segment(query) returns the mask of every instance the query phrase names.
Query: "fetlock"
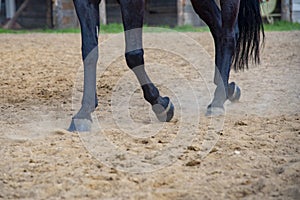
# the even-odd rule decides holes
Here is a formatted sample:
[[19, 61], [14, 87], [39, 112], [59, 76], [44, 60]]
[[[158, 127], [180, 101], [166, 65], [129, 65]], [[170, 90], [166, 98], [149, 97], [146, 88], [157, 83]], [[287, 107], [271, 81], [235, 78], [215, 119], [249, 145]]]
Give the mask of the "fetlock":
[[158, 104], [157, 103], [157, 102], [160, 96], [159, 91], [154, 85], [154, 84], [150, 83], [152, 84], [147, 84], [142, 86], [142, 88], [144, 95], [144, 99], [150, 103], [152, 105]]

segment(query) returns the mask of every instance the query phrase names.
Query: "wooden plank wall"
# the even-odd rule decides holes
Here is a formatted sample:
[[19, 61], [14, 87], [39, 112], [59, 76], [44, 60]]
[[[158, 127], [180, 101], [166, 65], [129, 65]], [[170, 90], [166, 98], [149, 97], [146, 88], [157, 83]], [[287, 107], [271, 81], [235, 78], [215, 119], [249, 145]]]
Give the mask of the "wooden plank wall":
[[[31, 29], [34, 28], [51, 28], [51, 0], [31, 0], [30, 2], [21, 15], [17, 21], [21, 26], [23, 28]], [[16, 0], [16, 4], [17, 10], [24, 1], [25, 0], [23, 0]]]
[[54, 2], [52, 6], [53, 10], [52, 12], [53, 18], [53, 24], [54, 28], [70, 28], [79, 27], [79, 23], [78, 20], [74, 7], [73, 1], [71, 0], [55, 0], [52, 2]]
[[300, 23], [300, 0], [293, 0], [292, 3], [292, 21], [295, 22], [296, 22]]
[[113, 23], [122, 23], [121, 13], [120, 6], [117, 2], [116, 0], [105, 0], [106, 2], [106, 21], [108, 24]]
[[4, 3], [1, 2], [0, 5], [1, 5], [0, 8], [0, 25], [2, 25], [2, 22], [3, 24], [6, 18], [5, 11], [5, 7], [4, 2], [5, 1], [1, 0], [0, 1], [4, 1], [2, 2]]
[[199, 18], [199, 17], [195, 12], [192, 5], [190, 0], [179, 0], [178, 6], [179, 5], [180, 6], [181, 4], [181, 12], [178, 13], [183, 13], [177, 17], [179, 17], [178, 22], [179, 20], [179, 25], [185, 25], [202, 26], [206, 24]]
[[[176, 26], [178, 22], [177, 21], [177, 0], [146, 0], [146, 6], [144, 23], [148, 25], [163, 25]], [[122, 21], [120, 9], [120, 7], [116, 0], [106, 0], [106, 11], [107, 23], [121, 23]]]
[[[29, 4], [25, 9], [20, 16], [17, 21], [21, 26], [21, 27], [26, 29], [41, 28], [70, 28], [79, 27], [78, 19], [77, 18], [73, 3], [73, 0], [30, 0]], [[25, 0], [16, 0], [16, 4], [17, 10], [24, 1]]]
[[[24, 28], [70, 28], [79, 26], [72, 0], [31, 0], [28, 6], [17, 21]], [[196, 25], [203, 25], [203, 22], [200, 21], [198, 17], [194, 12], [191, 5], [190, 0], [146, 0], [144, 23], [151, 26], [164, 25], [173, 26], [189, 24]], [[106, 5], [101, 7], [101, 11], [102, 17], [106, 11], [106, 17], [104, 16], [102, 20], [102, 24], [109, 23], [122, 23], [120, 7], [116, 0], [105, 0]], [[24, 0], [16, 0], [17, 8], [21, 5]]]
[[152, 25], [167, 25], [173, 27], [177, 25], [178, 23], [178, 19], [177, 14], [178, 16], [177, 0], [147, 0], [146, 3], [145, 24]]

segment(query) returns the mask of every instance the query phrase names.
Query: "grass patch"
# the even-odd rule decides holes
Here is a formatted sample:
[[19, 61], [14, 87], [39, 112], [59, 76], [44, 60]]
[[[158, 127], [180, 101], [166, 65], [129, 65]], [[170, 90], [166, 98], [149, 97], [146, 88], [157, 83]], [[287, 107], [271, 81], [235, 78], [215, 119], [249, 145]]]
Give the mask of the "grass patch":
[[266, 24], [264, 25], [265, 31], [285, 31], [300, 30], [300, 24], [298, 23], [294, 23], [283, 21], [275, 21], [274, 24]]
[[[151, 27], [146, 25], [145, 26], [145, 31], [148, 32], [171, 32], [175, 31], [182, 32], [202, 32], [209, 31], [208, 27], [204, 26], [205, 27], [195, 27], [190, 25], [180, 26], [175, 27], [171, 28], [168, 26], [161, 26], [151, 29]], [[45, 29], [23, 30], [9, 30], [0, 28], [0, 34], [3, 33], [15, 34], [34, 33], [80, 33], [80, 29]], [[300, 24], [298, 23], [294, 23], [282, 21], [275, 21], [274, 24], [266, 24], [264, 25], [265, 29], [265, 31], [285, 31], [300, 30]], [[102, 34], [111, 33], [119, 33], [123, 32], [123, 28], [122, 24], [113, 23], [111, 24], [105, 25], [101, 25], [100, 33]]]
[[206, 26], [200, 27], [196, 27], [189, 25], [186, 25], [182, 26], [178, 26], [174, 28], [171, 29], [175, 29], [173, 30], [180, 32], [204, 32], [209, 31], [209, 28]]
[[[80, 33], [80, 28], [62, 29], [42, 29], [20, 30], [14, 30], [4, 29], [0, 28], [0, 35], [1, 33], [11, 34], [15, 34], [34, 33], [63, 33]], [[112, 23], [114, 24], [105, 25], [101, 25], [100, 32], [101, 33], [105, 34], [106, 33], [118, 33], [123, 32], [123, 26], [124, 25], [120, 24]]]
[[123, 32], [124, 28], [123, 30], [123, 25], [121, 24], [113, 23], [111, 24], [105, 25], [101, 25], [100, 32], [101, 33], [118, 33]]
[[0, 34], [6, 33], [4, 34], [9, 33], [25, 33], [28, 31], [24, 30], [12, 30], [0, 28]]
[[0, 35], [1, 33], [4, 34], [2, 33], [11, 34], [18, 34], [35, 33], [80, 33], [80, 29], [40, 29], [24, 30], [26, 29], [22, 30], [16, 30], [4, 29], [0, 28]]

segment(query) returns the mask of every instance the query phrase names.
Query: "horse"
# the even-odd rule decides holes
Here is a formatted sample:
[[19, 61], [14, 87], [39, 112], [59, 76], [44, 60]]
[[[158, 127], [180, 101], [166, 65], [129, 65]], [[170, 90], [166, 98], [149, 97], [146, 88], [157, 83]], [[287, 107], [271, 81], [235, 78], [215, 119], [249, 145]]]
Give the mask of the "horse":
[[[218, 6], [214, 0], [190, 0], [195, 11], [202, 20], [206, 23], [209, 28], [213, 38], [215, 47], [215, 66], [214, 83], [216, 87], [212, 101], [208, 106], [206, 115], [211, 116], [220, 115], [224, 114], [224, 103], [228, 100], [233, 101], [238, 101], [241, 95], [241, 91], [235, 82], [228, 83], [231, 67], [236, 71], [242, 71], [248, 68], [249, 61], [256, 63], [260, 63], [260, 49], [265, 36], [262, 19], [260, 12], [259, 0], [220, 0], [220, 6]], [[81, 29], [82, 51], [82, 58], [84, 66], [84, 78], [83, 95], [80, 109], [73, 117], [68, 130], [74, 132], [74, 131], [83, 132], [91, 130], [92, 120], [91, 115], [98, 105], [96, 89], [96, 69], [98, 58], [98, 41], [100, 26], [99, 5], [102, 0], [73, 0], [75, 8], [79, 21]], [[143, 21], [145, 9], [145, 0], [117, 0], [120, 6], [125, 35], [126, 46], [125, 57], [127, 65], [135, 74], [141, 86], [145, 100], [150, 104], [159, 121], [170, 122], [174, 115], [174, 106], [169, 97], [161, 96], [159, 90], [151, 80], [145, 70], [144, 64], [144, 52], [142, 42], [142, 35]]]

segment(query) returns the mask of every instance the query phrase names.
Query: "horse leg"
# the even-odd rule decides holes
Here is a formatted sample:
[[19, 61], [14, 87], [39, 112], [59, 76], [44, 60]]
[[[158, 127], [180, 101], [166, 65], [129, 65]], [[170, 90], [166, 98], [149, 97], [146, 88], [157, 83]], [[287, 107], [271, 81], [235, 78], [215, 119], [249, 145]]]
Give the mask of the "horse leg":
[[[224, 65], [224, 57], [223, 50], [224, 46], [223, 39], [224, 41], [223, 32], [223, 14], [214, 1], [208, 0], [191, 0], [192, 4], [196, 12], [199, 16], [209, 27], [213, 37], [215, 46], [215, 71], [214, 82], [217, 86], [212, 104], [209, 105], [207, 115], [218, 115], [224, 113], [224, 109], [223, 105], [227, 98], [233, 101], [237, 100], [239, 98], [240, 92], [239, 88], [234, 82], [229, 84], [228, 83], [231, 62], [229, 65]], [[238, 35], [238, 26], [235, 21], [234, 28], [234, 36], [237, 41]]]
[[155, 86], [150, 79], [145, 70], [144, 59], [144, 52], [142, 44], [142, 33], [144, 10], [144, 0], [131, 0], [123, 1], [121, 0], [120, 2], [124, 28], [125, 32], [126, 48], [125, 56], [128, 67], [134, 72], [142, 88], [145, 100], [149, 102], [152, 106], [152, 108], [158, 119], [163, 122], [167, 122], [171, 120], [174, 114], [174, 107], [169, 98], [160, 96], [159, 90]]
[[221, 12], [214, 0], [191, 0], [193, 7], [195, 11], [199, 16], [208, 26], [210, 30], [214, 40], [215, 50], [215, 71], [214, 82], [217, 86], [217, 84], [221, 79], [220, 75], [221, 67], [221, 43], [222, 21]]
[[222, 22], [221, 43], [220, 74], [221, 79], [217, 83], [217, 87], [214, 94], [214, 98], [211, 104], [208, 106], [207, 115], [218, 115], [224, 113], [224, 104], [228, 97], [228, 92], [229, 86], [228, 81], [233, 57], [235, 50], [236, 44], [235, 31], [235, 27], [237, 20], [239, 9], [239, 0], [221, 0], [221, 10]]
[[96, 92], [96, 69], [98, 58], [98, 36], [100, 24], [99, 15], [99, 6], [100, 0], [74, 0], [75, 9], [81, 26], [82, 46], [82, 56], [84, 67], [84, 85], [82, 102], [81, 108], [73, 118], [70, 126], [68, 130], [71, 131], [77, 131], [81, 132], [86, 131], [90, 131], [92, 121], [91, 117], [91, 113], [94, 111], [98, 104]]

